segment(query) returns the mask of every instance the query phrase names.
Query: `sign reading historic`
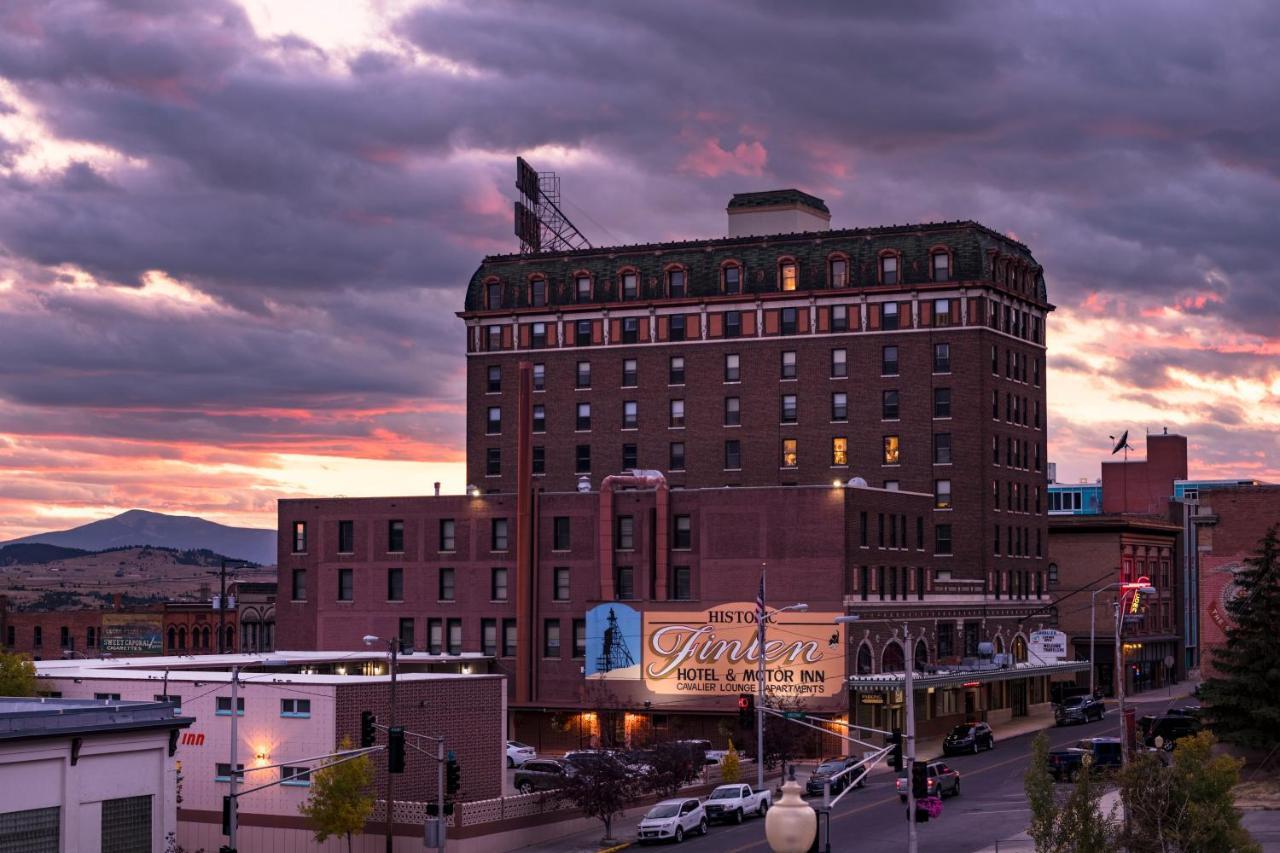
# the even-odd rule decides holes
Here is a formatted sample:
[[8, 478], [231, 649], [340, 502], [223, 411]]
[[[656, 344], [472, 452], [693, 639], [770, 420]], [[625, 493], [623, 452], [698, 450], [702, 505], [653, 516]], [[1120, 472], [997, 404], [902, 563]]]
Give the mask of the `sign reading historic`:
[[101, 650], [116, 655], [159, 655], [163, 653], [162, 636], [162, 620], [160, 616], [151, 616], [136, 614], [107, 613], [102, 616], [101, 641]]

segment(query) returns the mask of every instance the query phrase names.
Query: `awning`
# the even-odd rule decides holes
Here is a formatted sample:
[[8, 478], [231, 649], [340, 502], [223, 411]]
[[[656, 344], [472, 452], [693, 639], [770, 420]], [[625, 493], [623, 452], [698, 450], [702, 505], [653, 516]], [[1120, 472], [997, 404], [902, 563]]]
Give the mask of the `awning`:
[[[1004, 681], [1032, 677], [1063, 675], [1089, 671], [1088, 661], [1065, 661], [1051, 664], [1020, 663], [1009, 667], [974, 670], [947, 670], [925, 673], [913, 672], [913, 690], [933, 687], [951, 687]], [[861, 693], [903, 689], [904, 673], [881, 673], [870, 675], [851, 676], [846, 680], [849, 690]]]

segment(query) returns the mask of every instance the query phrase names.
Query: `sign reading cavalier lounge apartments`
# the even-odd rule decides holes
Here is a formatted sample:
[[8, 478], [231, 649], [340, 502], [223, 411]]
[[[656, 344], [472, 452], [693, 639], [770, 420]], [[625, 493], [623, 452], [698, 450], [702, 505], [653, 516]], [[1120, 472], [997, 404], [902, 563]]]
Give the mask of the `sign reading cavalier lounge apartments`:
[[[647, 689], [656, 695], [721, 697], [758, 691], [758, 627], [754, 602], [731, 602], [703, 611], [645, 611], [643, 615], [620, 603], [601, 604], [588, 613], [588, 677], [642, 679]], [[780, 699], [813, 700], [843, 696], [844, 663], [839, 628], [832, 622], [838, 613], [787, 612], [769, 615], [764, 651], [766, 692]]]

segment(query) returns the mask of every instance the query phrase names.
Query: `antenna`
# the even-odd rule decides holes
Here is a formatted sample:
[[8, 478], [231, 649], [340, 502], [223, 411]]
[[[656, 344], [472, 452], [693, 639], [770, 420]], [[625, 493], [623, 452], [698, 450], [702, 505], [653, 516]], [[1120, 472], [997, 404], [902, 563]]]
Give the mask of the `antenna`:
[[514, 204], [514, 233], [521, 240], [520, 254], [559, 251], [567, 251], [592, 247], [586, 237], [577, 229], [560, 208], [560, 178], [553, 172], [538, 172], [521, 157], [516, 158], [516, 186], [523, 198]]

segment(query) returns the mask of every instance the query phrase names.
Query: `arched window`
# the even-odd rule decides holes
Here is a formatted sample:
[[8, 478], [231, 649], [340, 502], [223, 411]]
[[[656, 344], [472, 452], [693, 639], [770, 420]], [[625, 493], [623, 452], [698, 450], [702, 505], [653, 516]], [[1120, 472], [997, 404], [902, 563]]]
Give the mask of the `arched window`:
[[842, 254], [834, 254], [828, 258], [828, 272], [829, 286], [833, 288], [844, 288], [849, 286], [849, 265], [847, 257]]
[[1000, 635], [993, 636], [993, 649], [995, 654], [1004, 654], [1005, 645], [1003, 639]]
[[201, 632], [201, 647], [206, 650], [210, 649], [212, 647], [211, 642], [211, 634], [209, 626], [205, 626]]
[[900, 672], [904, 671], [905, 667], [904, 655], [902, 646], [896, 641], [892, 641], [885, 646], [882, 656], [881, 672]]
[[591, 275], [585, 271], [579, 271], [575, 276], [575, 282], [574, 301], [578, 303], [588, 303], [593, 301], [593, 281]]
[[722, 267], [721, 276], [722, 276], [721, 287], [722, 292], [727, 295], [734, 295], [741, 294], [743, 290], [743, 269], [739, 264], [730, 262]]
[[545, 307], [547, 304], [547, 293], [548, 285], [545, 277], [537, 276], [529, 280], [529, 305], [532, 307]]
[[503, 288], [501, 282], [496, 280], [488, 280], [485, 285], [485, 307], [489, 310], [496, 310], [502, 307]]
[[924, 640], [920, 638], [915, 645], [914, 665], [913, 667], [914, 671], [924, 671], [928, 663], [928, 651], [927, 646]]
[[899, 257], [897, 253], [892, 251], [888, 251], [880, 255], [879, 262], [879, 272], [880, 284], [885, 285], [893, 285], [899, 283]]
[[1025, 638], [1020, 634], [1013, 637], [1012, 650], [1014, 662], [1019, 663], [1027, 661], [1027, 648]]
[[951, 257], [949, 252], [943, 249], [935, 249], [931, 255], [931, 264], [932, 280], [936, 282], [945, 282], [952, 280]]
[[871, 649], [869, 643], [863, 642], [860, 646], [857, 655], [856, 670], [858, 675], [864, 675], [871, 674], [873, 670]]
[[639, 298], [639, 273], [633, 268], [624, 268], [620, 273], [621, 295], [622, 300], [635, 300]]
[[177, 648], [177, 633], [175, 627], [170, 625], [167, 632], [168, 648], [170, 650]]
[[187, 646], [187, 631], [185, 626], [178, 628], [178, 640], [177, 647], [180, 649], [185, 650]]

